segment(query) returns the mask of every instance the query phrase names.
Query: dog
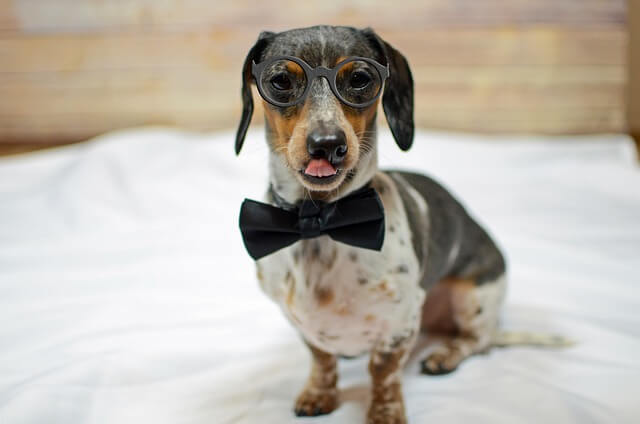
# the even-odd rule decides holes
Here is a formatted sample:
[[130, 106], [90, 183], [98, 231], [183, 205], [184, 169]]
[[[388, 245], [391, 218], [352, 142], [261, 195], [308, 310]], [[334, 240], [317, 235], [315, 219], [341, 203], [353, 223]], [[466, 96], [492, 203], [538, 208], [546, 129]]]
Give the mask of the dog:
[[264, 106], [270, 177], [266, 201], [275, 207], [291, 211], [304, 201], [326, 204], [338, 201], [366, 187], [374, 189], [384, 209], [384, 241], [379, 250], [357, 247], [334, 240], [326, 234], [301, 239], [256, 261], [257, 277], [263, 291], [278, 304], [308, 346], [313, 360], [309, 379], [294, 405], [297, 416], [312, 416], [330, 413], [338, 407], [337, 359], [370, 353], [369, 371], [372, 379], [372, 399], [367, 418], [369, 424], [407, 423], [400, 374], [421, 330], [440, 343], [421, 361], [423, 374], [442, 374], [454, 371], [466, 357], [489, 350], [496, 342], [499, 315], [506, 288], [506, 266], [504, 256], [486, 231], [478, 225], [450, 193], [430, 177], [402, 171], [379, 171], [377, 163], [376, 119], [379, 102], [399, 149], [409, 150], [414, 136], [413, 102], [414, 92], [411, 72], [406, 58], [369, 28], [319, 26], [276, 33], [263, 31], [245, 59], [242, 72], [243, 111], [236, 138], [236, 153], [240, 153], [253, 111], [252, 84], [256, 84]]

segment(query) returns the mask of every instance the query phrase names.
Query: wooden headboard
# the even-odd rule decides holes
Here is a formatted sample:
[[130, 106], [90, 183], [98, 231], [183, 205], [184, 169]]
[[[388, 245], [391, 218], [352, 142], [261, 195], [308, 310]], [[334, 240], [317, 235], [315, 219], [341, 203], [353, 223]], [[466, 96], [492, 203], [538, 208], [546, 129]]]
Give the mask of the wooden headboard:
[[281, 0], [257, 1], [167, 0], [0, 0], [0, 144], [17, 148], [73, 142], [116, 128], [150, 124], [165, 124], [203, 130], [234, 128], [240, 113], [240, 67], [246, 53], [262, 29], [279, 30], [321, 23], [372, 27], [409, 58], [416, 83], [416, 121], [422, 127], [471, 131], [562, 133], [626, 132], [628, 120], [625, 110], [625, 91], [627, 87], [627, 6], [625, 0], [416, 0], [396, 2], [324, 0], [316, 4]]

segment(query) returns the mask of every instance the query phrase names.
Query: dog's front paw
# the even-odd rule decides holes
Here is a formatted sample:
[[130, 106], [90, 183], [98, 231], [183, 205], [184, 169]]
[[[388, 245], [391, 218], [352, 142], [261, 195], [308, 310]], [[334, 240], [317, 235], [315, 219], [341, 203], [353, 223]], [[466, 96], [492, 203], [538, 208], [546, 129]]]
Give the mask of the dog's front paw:
[[308, 387], [300, 394], [296, 402], [294, 411], [297, 416], [315, 416], [329, 414], [337, 408], [338, 404], [338, 394], [337, 389], [321, 389]]
[[394, 402], [378, 403], [372, 404], [368, 413], [367, 424], [407, 424], [403, 403], [399, 401]]

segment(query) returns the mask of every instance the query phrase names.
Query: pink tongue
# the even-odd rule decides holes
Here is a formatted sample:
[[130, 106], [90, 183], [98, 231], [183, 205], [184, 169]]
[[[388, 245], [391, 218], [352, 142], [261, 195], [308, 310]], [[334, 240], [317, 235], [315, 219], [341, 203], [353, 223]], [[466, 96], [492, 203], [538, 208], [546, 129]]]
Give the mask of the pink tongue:
[[337, 171], [326, 159], [312, 159], [305, 170], [305, 174], [316, 177], [325, 177], [335, 175]]

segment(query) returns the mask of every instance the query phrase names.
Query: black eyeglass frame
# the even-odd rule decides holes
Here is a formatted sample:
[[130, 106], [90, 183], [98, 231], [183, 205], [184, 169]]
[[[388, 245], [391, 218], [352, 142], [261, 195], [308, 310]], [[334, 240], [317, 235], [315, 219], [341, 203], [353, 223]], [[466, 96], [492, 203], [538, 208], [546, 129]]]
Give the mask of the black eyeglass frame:
[[[389, 65], [383, 65], [372, 59], [364, 57], [354, 56], [349, 57], [335, 65], [332, 69], [324, 66], [320, 66], [313, 68], [303, 60], [297, 57], [284, 55], [272, 58], [257, 64], [252, 60], [252, 74], [256, 83], [258, 91], [263, 98], [272, 105], [279, 107], [290, 107], [298, 104], [304, 101], [308, 95], [310, 89], [314, 80], [319, 77], [324, 77], [328, 82], [331, 90], [336, 97], [343, 103], [354, 108], [364, 108], [369, 106], [375, 102], [381, 95], [384, 90], [384, 83], [390, 74], [389, 69]], [[261, 75], [267, 66], [279, 60], [288, 60], [294, 62], [300, 66], [303, 70], [307, 79], [307, 83], [304, 92], [295, 101], [282, 103], [270, 98], [265, 92], [263, 87]], [[363, 61], [373, 66], [376, 70], [380, 78], [381, 84], [379, 91], [372, 99], [364, 103], [357, 104], [350, 102], [341, 96], [336, 86], [337, 74], [341, 67], [348, 63], [354, 61]]]

